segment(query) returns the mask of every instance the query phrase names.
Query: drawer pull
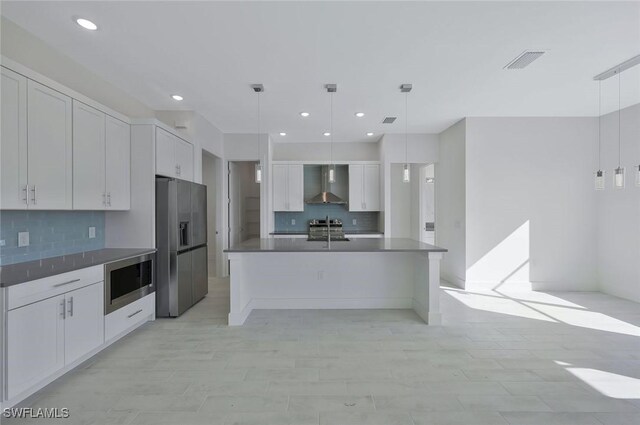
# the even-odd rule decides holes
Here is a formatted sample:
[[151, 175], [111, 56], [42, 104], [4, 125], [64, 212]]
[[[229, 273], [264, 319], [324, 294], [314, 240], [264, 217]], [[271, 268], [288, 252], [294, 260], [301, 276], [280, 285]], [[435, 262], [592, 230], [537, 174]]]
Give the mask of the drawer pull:
[[59, 287], [73, 283], [80, 281], [82, 279], [74, 279], [69, 281], [57, 284], [52, 287], [56, 288]]
[[127, 316], [129, 318], [130, 318], [142, 312], [143, 310], [144, 309], [140, 309], [135, 312]]

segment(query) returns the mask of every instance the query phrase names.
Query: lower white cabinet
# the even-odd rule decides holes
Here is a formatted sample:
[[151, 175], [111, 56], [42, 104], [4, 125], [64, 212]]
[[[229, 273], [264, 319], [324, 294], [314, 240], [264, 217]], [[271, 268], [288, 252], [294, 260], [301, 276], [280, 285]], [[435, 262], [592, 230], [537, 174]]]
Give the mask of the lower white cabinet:
[[12, 398], [33, 386], [64, 367], [64, 319], [65, 299], [63, 294], [9, 311], [7, 317], [7, 349], [7, 359], [8, 399]]
[[100, 346], [104, 341], [104, 317], [103, 312], [104, 298], [103, 281], [7, 311], [7, 359], [8, 399], [12, 398], [31, 388]]
[[109, 341], [135, 326], [146, 321], [155, 314], [155, 292], [154, 292], [107, 315], [104, 322], [105, 332], [105, 340]]

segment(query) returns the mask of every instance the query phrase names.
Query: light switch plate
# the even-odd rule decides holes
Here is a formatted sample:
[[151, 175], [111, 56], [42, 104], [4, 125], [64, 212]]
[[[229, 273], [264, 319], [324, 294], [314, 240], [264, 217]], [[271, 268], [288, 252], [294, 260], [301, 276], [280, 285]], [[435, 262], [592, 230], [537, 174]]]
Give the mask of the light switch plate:
[[29, 232], [18, 232], [18, 247], [24, 247], [29, 246]]
[[95, 233], [96, 229], [94, 226], [90, 226], [88, 232], [88, 237], [91, 239], [96, 237]]

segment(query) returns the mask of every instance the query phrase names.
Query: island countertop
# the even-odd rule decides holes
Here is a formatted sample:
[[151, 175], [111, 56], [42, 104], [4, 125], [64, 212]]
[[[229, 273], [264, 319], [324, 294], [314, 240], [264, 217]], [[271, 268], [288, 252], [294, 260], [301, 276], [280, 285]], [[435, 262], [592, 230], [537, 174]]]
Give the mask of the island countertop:
[[233, 246], [224, 252], [230, 253], [295, 252], [419, 252], [423, 253], [434, 252], [447, 252], [447, 249], [424, 243], [413, 239], [397, 238], [363, 238], [353, 239], [349, 241], [332, 241], [328, 249], [327, 242], [311, 241], [298, 238], [264, 238], [262, 239], [252, 239], [245, 241]]

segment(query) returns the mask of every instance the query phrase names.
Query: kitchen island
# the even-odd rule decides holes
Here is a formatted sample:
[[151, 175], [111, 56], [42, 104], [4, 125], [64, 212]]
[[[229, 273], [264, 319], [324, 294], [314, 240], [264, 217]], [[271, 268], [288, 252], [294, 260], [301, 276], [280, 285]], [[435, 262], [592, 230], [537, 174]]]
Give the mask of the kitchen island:
[[447, 250], [411, 239], [387, 238], [324, 242], [296, 238], [284, 239], [270, 238], [248, 240], [226, 250], [230, 263], [230, 303], [229, 326], [242, 325], [253, 309], [393, 309], [412, 308], [427, 324], [440, 325], [439, 298], [440, 272], [440, 260]]

